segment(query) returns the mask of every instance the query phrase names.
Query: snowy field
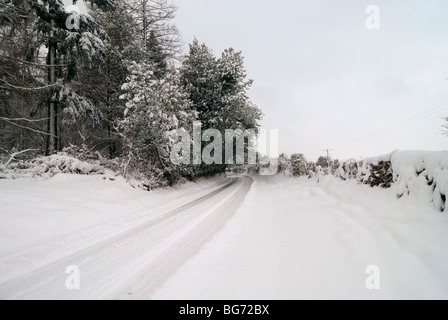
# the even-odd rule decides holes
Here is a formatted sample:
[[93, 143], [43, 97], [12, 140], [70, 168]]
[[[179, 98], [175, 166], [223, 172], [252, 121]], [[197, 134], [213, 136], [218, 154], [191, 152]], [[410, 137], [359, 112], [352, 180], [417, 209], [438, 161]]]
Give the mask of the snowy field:
[[[132, 188], [121, 179], [112, 181], [101, 176], [80, 176], [60, 174], [51, 179], [0, 180], [0, 299], [7, 299], [82, 299], [317, 299], [326, 298], [381, 299], [448, 298], [448, 216], [435, 209], [429, 198], [417, 195], [397, 200], [398, 184], [387, 190], [360, 185], [355, 181], [345, 181], [332, 177], [321, 177], [318, 184], [317, 179], [289, 178], [284, 176], [219, 178], [150, 193]], [[70, 265], [80, 266], [81, 290], [67, 291], [65, 268]], [[380, 290], [367, 290], [366, 285], [366, 268], [372, 265], [380, 267]]]

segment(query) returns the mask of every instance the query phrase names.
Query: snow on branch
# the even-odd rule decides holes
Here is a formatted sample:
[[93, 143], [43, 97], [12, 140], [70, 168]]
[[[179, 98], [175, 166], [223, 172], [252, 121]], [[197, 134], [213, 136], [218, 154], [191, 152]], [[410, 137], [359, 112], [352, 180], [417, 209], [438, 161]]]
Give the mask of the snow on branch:
[[3, 166], [6, 168], [14, 161], [16, 157], [22, 154], [33, 151], [38, 151], [38, 149], [28, 149], [11, 153], [2, 148], [0, 148], [2, 150], [8, 154], [9, 155], [9, 159]]
[[100, 125], [103, 118], [103, 115], [99, 109], [94, 106], [92, 102], [81, 96], [77, 94], [72, 90], [68, 88], [62, 88], [58, 94], [58, 99], [60, 102], [65, 104], [65, 108], [63, 110], [65, 115], [70, 116], [63, 121], [67, 124], [72, 124], [76, 123], [79, 119], [86, 118], [90, 118], [95, 125]]

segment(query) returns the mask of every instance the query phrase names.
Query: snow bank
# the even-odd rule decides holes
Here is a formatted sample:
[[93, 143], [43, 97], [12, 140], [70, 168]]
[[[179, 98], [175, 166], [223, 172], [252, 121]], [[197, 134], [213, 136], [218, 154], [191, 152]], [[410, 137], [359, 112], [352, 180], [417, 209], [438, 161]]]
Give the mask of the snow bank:
[[391, 157], [396, 151], [389, 154], [376, 157], [368, 158], [361, 162], [360, 169], [357, 176], [357, 179], [364, 184], [367, 184], [373, 187], [390, 188], [394, 182], [393, 169], [391, 161]]
[[446, 197], [448, 193], [448, 152], [404, 151], [402, 152], [396, 152], [391, 156], [391, 160], [394, 173], [394, 178], [397, 191], [397, 196], [400, 198], [406, 195], [418, 194], [428, 196], [437, 208], [442, 212], [448, 213], [446, 202]]
[[5, 166], [0, 167], [0, 179], [34, 178], [39, 177], [50, 178], [60, 173], [84, 175], [91, 175], [104, 174], [105, 170], [102, 166], [85, 162], [64, 154], [60, 154], [47, 157], [41, 157], [28, 161], [20, 161], [10, 164], [6, 169]]
[[436, 208], [442, 212], [447, 212], [446, 197], [448, 193], [448, 151], [395, 151], [388, 154], [369, 158], [360, 161], [352, 159], [342, 162], [332, 161], [329, 168], [323, 168], [307, 161], [302, 155], [293, 155], [289, 161], [286, 156], [282, 155], [279, 161], [279, 171], [284, 175], [298, 177], [306, 176], [319, 182], [323, 178], [327, 176], [334, 176], [343, 180], [354, 180], [366, 185], [388, 189], [393, 187], [398, 197], [410, 196], [432, 202]]
[[393, 187], [397, 194], [398, 199], [404, 196], [409, 196], [423, 198], [434, 203], [435, 207], [442, 212], [448, 213], [446, 202], [446, 197], [448, 193], [448, 151], [435, 152], [429, 151], [395, 151], [389, 154], [376, 157], [368, 158], [361, 162], [346, 162], [337, 170], [336, 175], [344, 180], [355, 178], [362, 183], [374, 187], [378, 186], [384, 188], [388, 188]]

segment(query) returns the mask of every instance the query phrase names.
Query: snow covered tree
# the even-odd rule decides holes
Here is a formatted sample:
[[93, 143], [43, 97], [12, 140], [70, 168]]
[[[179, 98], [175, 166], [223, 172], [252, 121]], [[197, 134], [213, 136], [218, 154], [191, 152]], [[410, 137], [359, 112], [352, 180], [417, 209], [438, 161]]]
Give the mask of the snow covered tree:
[[[224, 135], [226, 129], [237, 130], [253, 130], [258, 133], [258, 122], [262, 117], [261, 110], [249, 100], [247, 92], [253, 82], [246, 79], [246, 75], [243, 58], [240, 52], [236, 52], [232, 49], [228, 49], [223, 52], [221, 57], [217, 59], [212, 52], [205, 44], [200, 44], [196, 38], [190, 46], [189, 54], [185, 57], [181, 70], [181, 84], [191, 100], [193, 109], [197, 111], [199, 119], [202, 123], [202, 130], [217, 129]], [[225, 165], [210, 166], [212, 174], [225, 170]], [[201, 168], [208, 172], [208, 168]]]
[[351, 160], [347, 160], [342, 163], [341, 167], [343, 171], [343, 179], [356, 179], [358, 176], [359, 170], [362, 165], [361, 163], [354, 159], [349, 159]]
[[218, 68], [216, 58], [211, 51], [205, 44], [200, 44], [196, 38], [190, 46], [189, 54], [186, 57], [181, 68], [181, 83], [184, 89], [188, 94], [193, 107], [197, 111], [204, 130], [211, 128], [215, 128], [216, 124], [216, 113], [220, 108], [220, 85], [218, 75]]
[[89, 14], [97, 25], [101, 26], [106, 33], [109, 40], [105, 43], [104, 54], [104, 58], [101, 63], [99, 69], [83, 68], [78, 72], [78, 76], [75, 80], [79, 85], [79, 90], [94, 103], [101, 111], [103, 115], [103, 123], [102, 128], [95, 130], [95, 134], [90, 136], [89, 143], [96, 146], [101, 150], [108, 149], [109, 158], [114, 158], [121, 155], [121, 139], [115, 129], [117, 120], [122, 120], [124, 111], [123, 102], [119, 98], [122, 93], [121, 88], [129, 73], [128, 66], [131, 61], [139, 57], [141, 51], [134, 36], [136, 32], [132, 15], [128, 13], [127, 9], [121, 0], [115, 4], [114, 10], [104, 11], [95, 6], [89, 5]]
[[[69, 83], [76, 75], [80, 62], [91, 66], [98, 66], [103, 58], [105, 34], [103, 30], [91, 20], [89, 16], [79, 14], [77, 18], [79, 22], [76, 26], [70, 27], [69, 22], [69, 15], [74, 13], [66, 12], [64, 6], [60, 0], [45, 0], [41, 3], [32, 5], [39, 19], [35, 31], [42, 36], [37, 38], [36, 48], [40, 48], [44, 45], [48, 48], [47, 63], [49, 70], [49, 84], [60, 83], [61, 89], [50, 91], [48, 112], [49, 120], [49, 129], [47, 153], [52, 154], [56, 150], [61, 149], [61, 137], [57, 140], [62, 125], [59, 116], [60, 110], [66, 115], [70, 116], [69, 120], [64, 119], [64, 123], [73, 123], [77, 120], [87, 117], [91, 118], [95, 124], [100, 124], [102, 115], [96, 107], [87, 99], [79, 95], [70, 87]], [[113, 10], [113, 3], [109, 0], [90, 0], [91, 3], [104, 10]], [[56, 64], [63, 64], [62, 68], [57, 69]]]
[[288, 155], [284, 153], [282, 153], [279, 157], [278, 161], [279, 165], [279, 169], [278, 171], [282, 173], [290, 172], [291, 170], [291, 163], [290, 159]]
[[235, 130], [258, 129], [258, 121], [262, 118], [262, 114], [259, 108], [250, 102], [247, 92], [252, 83], [252, 80], [246, 80], [246, 75], [243, 58], [240, 52], [236, 52], [232, 49], [228, 49], [223, 52], [221, 58], [217, 59], [205, 44], [199, 44], [197, 39], [190, 46], [190, 51], [183, 63], [181, 70], [181, 82], [184, 88], [188, 93], [194, 109], [199, 112], [199, 117], [205, 129], [212, 128], [220, 130], [231, 129]]
[[110, 158], [127, 158], [126, 174], [137, 173], [150, 182], [159, 181], [173, 182], [182, 176], [192, 177], [224, 171], [225, 164], [205, 167], [184, 164], [175, 167], [170, 160], [171, 145], [175, 143], [168, 133], [179, 128], [191, 129], [194, 120], [202, 120], [202, 130], [219, 129], [224, 136], [225, 129], [257, 131], [262, 112], [249, 100], [247, 92], [253, 82], [247, 79], [242, 53], [227, 48], [218, 59], [206, 46], [195, 41], [190, 47], [190, 53], [179, 70], [175, 68], [180, 49], [179, 35], [172, 21], [177, 10], [170, 0], [86, 0], [90, 14], [84, 15], [76, 11], [67, 12], [62, 0], [2, 0], [0, 6], [0, 144], [7, 147], [2, 153], [10, 154], [38, 147], [48, 155], [70, 146], [71, 150], [108, 151]]
[[0, 8], [0, 134], [0, 145], [9, 151], [14, 148], [22, 150], [35, 147], [44, 143], [45, 139], [42, 135], [46, 132], [45, 121], [35, 121], [31, 122], [27, 119], [31, 111], [36, 105], [36, 101], [47, 87], [39, 77], [43, 76], [46, 69], [45, 65], [36, 64], [31, 58], [31, 53], [29, 49], [33, 40], [33, 26], [35, 22], [35, 16], [30, 12], [31, 8], [25, 0], [15, 1], [0, 1]]
[[291, 157], [291, 173], [295, 176], [304, 176], [309, 175], [309, 169], [308, 162], [303, 154], [293, 154]]
[[[46, 135], [46, 150], [49, 155], [62, 147], [62, 137], [63, 124], [69, 124], [81, 119], [88, 117], [95, 123], [100, 123], [101, 114], [90, 101], [76, 92], [70, 85], [78, 70], [79, 64], [83, 63], [91, 67], [98, 65], [103, 57], [103, 53], [105, 36], [101, 29], [88, 16], [76, 14], [76, 20], [80, 22], [71, 25], [69, 17], [72, 13], [66, 12], [62, 0], [18, 1], [7, 1], [8, 9], [14, 8], [19, 19], [27, 19], [31, 36], [26, 42], [26, 47], [21, 55], [17, 56], [6, 54], [6, 58], [10, 61], [14, 60], [14, 65], [22, 69], [22, 74], [27, 76], [27, 86], [17, 86], [8, 82], [9, 86], [24, 92], [32, 91], [39, 101], [32, 111], [31, 116], [42, 115], [42, 111], [46, 110], [45, 118], [47, 119], [46, 132], [33, 128], [35, 123], [40, 123], [40, 120], [23, 119], [30, 124], [23, 129]], [[89, 0], [103, 10], [113, 10], [113, 2], [110, 0]]]
[[258, 121], [262, 120], [262, 113], [260, 109], [250, 101], [247, 93], [252, 85], [253, 80], [247, 80], [247, 76], [244, 64], [244, 59], [241, 52], [237, 52], [232, 48], [224, 50], [221, 57], [217, 62], [218, 68], [218, 81], [221, 90], [220, 95], [220, 110], [214, 110], [214, 121], [218, 128], [222, 127], [226, 128], [246, 130], [251, 129], [258, 131], [259, 125]]
[[362, 172], [358, 178], [362, 183], [370, 185], [372, 187], [390, 188], [394, 182], [394, 174], [391, 161], [380, 161], [377, 163], [364, 163], [364, 172]]
[[150, 34], [148, 41], [148, 59], [150, 63], [154, 66], [154, 76], [159, 79], [162, 79], [166, 75], [167, 71], [168, 64], [167, 62], [168, 58], [168, 54], [164, 52], [162, 47], [154, 31], [153, 30]]
[[133, 15], [134, 25], [136, 32], [135, 37], [143, 53], [150, 56], [154, 54], [152, 45], [157, 41], [157, 46], [167, 59], [175, 59], [181, 51], [181, 42], [179, 33], [173, 21], [177, 8], [170, 0], [122, 0], [129, 14]]
[[340, 169], [341, 165], [341, 164], [340, 160], [336, 159], [335, 160], [331, 159], [329, 164], [331, 169], [331, 174], [335, 175], [338, 170]]
[[108, 147], [110, 157], [115, 157], [121, 154], [122, 140], [115, 130], [115, 124], [123, 119], [124, 110], [123, 103], [119, 98], [122, 93], [121, 87], [130, 73], [134, 63], [151, 66], [154, 77], [161, 80], [168, 74], [168, 66], [172, 53], [178, 49], [170, 47], [170, 40], [178, 32], [171, 23], [176, 8], [167, 1], [151, 1], [129, 0], [116, 2], [115, 6], [113, 11], [104, 11], [93, 5], [89, 6], [89, 12], [95, 22], [103, 28], [107, 34], [109, 41], [105, 45], [105, 57], [101, 63], [99, 72], [86, 70], [82, 70], [82, 75], [77, 79], [77, 83], [90, 83], [93, 90], [85, 90], [85, 94], [99, 106], [104, 116], [103, 124], [105, 129], [96, 133], [97, 139], [92, 139], [96, 146]]
[[190, 103], [186, 94], [181, 89], [177, 72], [171, 67], [164, 79], [158, 79], [154, 74], [154, 65], [133, 62], [129, 68], [131, 72], [122, 88], [125, 93], [120, 97], [126, 102], [125, 116], [120, 125], [126, 143], [128, 158], [125, 173], [128, 177], [140, 174], [140, 178], [148, 180], [150, 184], [159, 183], [167, 180], [173, 184], [180, 176], [180, 167], [174, 167], [170, 161], [170, 152], [173, 142], [170, 137], [170, 131], [182, 128], [189, 129], [197, 116], [190, 108]]

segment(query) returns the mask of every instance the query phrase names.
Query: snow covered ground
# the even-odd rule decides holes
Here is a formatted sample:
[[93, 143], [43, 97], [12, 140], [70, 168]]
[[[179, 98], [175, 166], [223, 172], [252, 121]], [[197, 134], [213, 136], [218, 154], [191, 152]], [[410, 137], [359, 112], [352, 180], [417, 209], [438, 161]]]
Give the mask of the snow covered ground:
[[149, 217], [157, 213], [208, 193], [212, 189], [223, 182], [223, 177], [204, 181], [200, 184], [188, 184], [174, 189], [158, 190], [151, 193], [137, 188], [132, 188], [121, 178], [114, 178], [106, 176], [89, 176], [60, 174], [50, 179], [34, 179], [0, 180], [0, 256], [34, 246], [77, 233], [96, 226], [102, 227], [108, 222], [118, 226], [143, 217]]
[[[151, 193], [133, 189], [123, 181], [102, 180], [100, 176], [75, 176], [60, 175], [48, 181], [30, 180], [3, 180], [0, 185], [0, 237], [1, 241], [0, 272], [0, 299], [95, 299], [134, 298], [141, 291], [144, 299], [179, 266], [196, 253], [225, 222], [244, 198], [252, 180], [248, 178], [240, 179], [215, 179], [182, 186], [177, 190], [164, 190]], [[75, 266], [80, 270], [81, 290], [67, 290], [65, 284], [68, 277], [65, 272], [69, 266]]]
[[[429, 202], [417, 197], [397, 200], [395, 190], [373, 189], [353, 181], [343, 182], [332, 177], [325, 178], [319, 184], [306, 178], [292, 179], [278, 177], [256, 178], [248, 197], [235, 216], [215, 238], [205, 246], [201, 252], [178, 270], [152, 298], [159, 299], [381, 299], [448, 298], [448, 231], [448, 217], [434, 209]], [[378, 266], [380, 270], [380, 290], [367, 290], [366, 285], [366, 268], [371, 265]]]
[[[398, 186], [387, 190], [360, 185], [353, 181], [342, 181], [333, 177], [322, 177], [319, 182], [305, 178], [267, 177], [237, 177], [229, 180], [217, 179], [181, 186], [174, 190], [161, 190], [150, 193], [132, 188], [120, 179], [112, 181], [102, 176], [58, 175], [50, 180], [0, 180], [0, 299], [46, 298], [91, 299], [283, 299], [345, 298], [364, 299], [448, 298], [448, 216], [435, 209], [429, 198], [416, 195], [396, 200]], [[65, 268], [70, 265], [79, 266], [81, 289], [72, 291], [65, 289]], [[365, 284], [367, 277], [366, 268], [372, 265], [380, 267], [380, 290], [368, 290]]]

